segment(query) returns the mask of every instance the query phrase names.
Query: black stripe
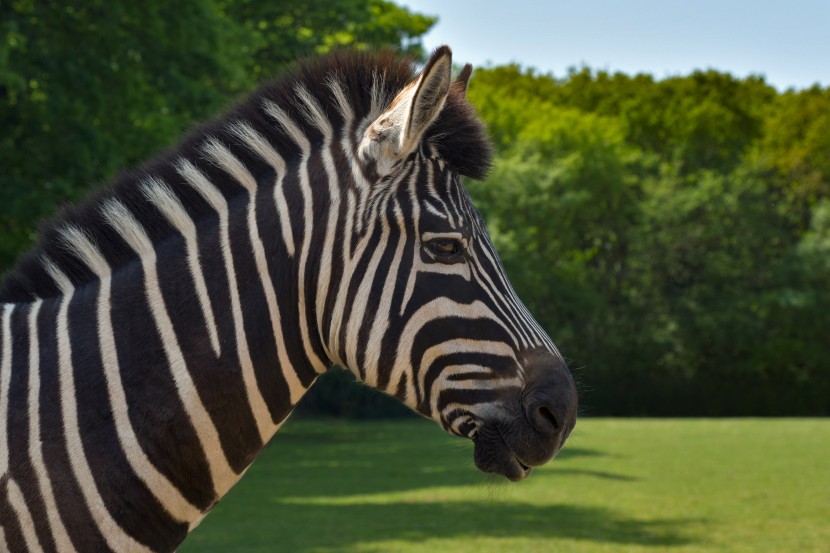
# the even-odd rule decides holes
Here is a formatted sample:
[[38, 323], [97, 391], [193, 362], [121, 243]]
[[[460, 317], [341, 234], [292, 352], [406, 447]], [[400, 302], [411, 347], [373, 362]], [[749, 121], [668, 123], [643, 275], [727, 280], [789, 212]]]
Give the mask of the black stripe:
[[[99, 350], [95, 304], [99, 291], [98, 283], [94, 283], [76, 291], [69, 310], [69, 323], [79, 423], [83, 446], [98, 490], [107, 509], [129, 535], [154, 550], [171, 550], [186, 536], [187, 526], [173, 521], [131, 469], [118, 442]], [[139, 435], [147, 428], [133, 424]]]
[[[258, 180], [256, 219], [266, 259], [266, 264], [276, 296], [284, 342], [287, 346], [287, 356], [292, 366], [285, 369], [295, 371], [304, 387], [310, 386], [317, 374], [307, 361], [301, 347], [301, 338], [298, 325], [296, 304], [297, 292], [297, 273], [299, 261], [299, 243], [295, 245], [295, 253], [293, 258], [288, 256], [288, 250], [283, 239], [282, 229], [274, 198], [273, 186], [265, 186], [269, 182], [273, 184], [276, 177], [275, 172], [271, 171]], [[288, 413], [288, 389], [284, 380], [275, 391], [274, 398], [285, 398], [271, 401], [284, 401], [284, 405], [275, 405], [272, 415], [274, 422], [281, 421]], [[281, 378], [282, 370], [275, 356], [269, 370], [277, 371], [266, 376], [266, 382]], [[295, 213], [294, 220], [302, 218]], [[270, 322], [270, 314], [265, 320]], [[269, 341], [274, 342], [273, 335]], [[284, 393], [279, 391], [284, 387]]]
[[80, 489], [71, 471], [64, 431], [61, 401], [73, 401], [74, 398], [61, 399], [59, 385], [59, 375], [57, 351], [57, 316], [62, 304], [62, 299], [45, 301], [42, 310], [40, 332], [41, 348], [40, 371], [41, 382], [40, 405], [40, 418], [42, 433], [42, 450], [44, 460], [61, 520], [75, 548], [79, 551], [101, 551], [106, 550], [105, 542], [87, 507]]
[[30, 346], [29, 318], [34, 305], [17, 305], [11, 317], [12, 337], [11, 381], [9, 390], [8, 419], [9, 475], [18, 486], [22, 494], [27, 508], [35, 525], [34, 529], [41, 546], [46, 551], [54, 551], [54, 543], [50, 535], [44, 502], [37, 485], [36, 476], [29, 455], [30, 438], [29, 433], [29, 423], [28, 388], [30, 384], [29, 350]]
[[242, 317], [244, 324], [244, 330], [253, 364], [257, 385], [268, 408], [273, 422], [281, 421], [287, 414], [289, 392], [285, 380], [281, 377], [275, 340], [267, 302], [262, 282], [259, 276], [248, 229], [247, 197], [245, 203], [237, 203], [229, 215], [230, 237], [233, 264], [236, 272], [238, 291], [242, 308]]
[[322, 247], [325, 242], [329, 210], [331, 209], [327, 178], [320, 150], [315, 148], [310, 157], [307, 167], [311, 195], [312, 221], [306, 221], [306, 228], [310, 233], [309, 250], [307, 254], [304, 279], [305, 293], [305, 314], [310, 344], [317, 357], [327, 364], [327, 357], [319, 336], [317, 321], [316, 305], [317, 287], [320, 275], [320, 259]]
[[5, 533], [5, 540], [9, 553], [28, 553], [20, 524], [8, 501], [8, 490], [9, 474], [0, 476], [0, 525]]
[[[191, 503], [205, 510], [215, 501], [208, 464], [197, 435], [179, 398], [146, 296], [142, 266], [135, 263], [113, 275], [111, 295], [111, 319], [121, 377], [129, 409], [129, 418], [140, 445], [152, 464], [174, 484]], [[169, 260], [158, 265], [159, 283], [177, 287], [166, 297], [174, 300], [166, 306], [171, 315], [188, 306], [198, 309], [198, 305], [185, 294], [190, 273], [181, 271], [185, 258], [180, 240], [168, 239], [163, 246]], [[189, 323], [192, 333], [197, 319], [191, 318]], [[181, 346], [186, 341], [178, 340]]]
[[249, 407], [237, 352], [228, 278], [221, 249], [218, 215], [214, 213], [200, 221], [197, 228], [199, 257], [221, 349], [219, 359], [215, 358], [202, 312], [197, 300], [191, 273], [175, 282], [170, 278], [161, 278], [164, 298], [189, 298], [180, 304], [176, 316], [171, 316], [184, 357], [190, 370], [190, 374], [217, 429], [222, 447], [233, 470], [239, 473], [253, 460], [254, 453], [262, 446], [253, 415]]
[[[487, 340], [497, 342], [505, 342], [506, 335], [502, 327], [497, 322], [487, 319], [471, 319], [448, 316], [443, 318], [437, 318], [424, 325], [417, 334], [413, 343], [410, 360], [415, 378], [416, 387], [419, 397], [423, 397], [423, 393], [418, 384], [420, 375], [426, 371], [431, 368], [420, 364], [427, 350], [444, 342], [457, 339]], [[474, 355], [466, 353], [452, 353], [448, 355], [454, 359], [453, 364], [468, 364], [467, 358]], [[429, 390], [430, 382], [425, 390]]]

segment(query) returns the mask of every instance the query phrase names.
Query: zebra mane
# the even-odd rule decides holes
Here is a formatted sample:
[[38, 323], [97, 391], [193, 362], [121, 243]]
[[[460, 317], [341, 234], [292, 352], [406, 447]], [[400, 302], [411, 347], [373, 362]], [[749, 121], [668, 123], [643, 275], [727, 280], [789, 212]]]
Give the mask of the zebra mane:
[[[176, 161], [183, 159], [199, 164], [199, 169], [214, 181], [229, 201], [240, 192], [228, 184], [220, 169], [204, 161], [204, 146], [209, 140], [226, 145], [251, 168], [263, 168], [263, 162], [243, 147], [231, 128], [235, 121], [245, 121], [267, 137], [286, 160], [294, 159], [299, 153], [298, 146], [269, 120], [263, 106], [268, 100], [286, 112], [312, 141], [319, 143], [319, 131], [308, 121], [307, 112], [297, 99], [297, 87], [304, 87], [333, 122], [341, 123], [337, 102], [332, 93], [331, 82], [335, 79], [344, 92], [357, 121], [370, 115], [380, 99], [386, 103], [415, 77], [415, 68], [411, 60], [399, 58], [393, 51], [363, 52], [340, 50], [324, 56], [307, 59], [260, 88], [219, 117], [192, 130], [177, 145], [163, 151], [135, 169], [121, 172], [106, 185], [75, 206], [64, 207], [55, 219], [42, 227], [37, 245], [23, 256], [0, 284], [0, 302], [24, 302], [56, 296], [61, 292], [47, 270], [58, 268], [68, 281], [75, 285], [95, 279], [88, 267], [67, 249], [60, 234], [68, 229], [84, 236], [96, 245], [112, 267], [122, 266], [137, 256], [106, 223], [102, 208], [115, 200], [128, 207], [147, 230], [154, 244], [175, 232], [145, 195], [140, 183], [158, 178], [169, 185], [193, 220], [211, 209], [176, 173]], [[423, 141], [432, 145], [440, 157], [460, 174], [477, 179], [485, 177], [491, 163], [492, 147], [485, 127], [466, 98], [463, 83], [456, 83], [451, 89], [443, 110], [425, 134]]]

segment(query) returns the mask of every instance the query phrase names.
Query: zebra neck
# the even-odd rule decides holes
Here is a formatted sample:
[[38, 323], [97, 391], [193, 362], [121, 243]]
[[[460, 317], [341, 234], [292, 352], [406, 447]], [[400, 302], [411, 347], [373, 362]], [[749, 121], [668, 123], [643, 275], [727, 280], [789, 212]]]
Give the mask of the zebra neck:
[[[251, 195], [226, 198], [207, 181], [200, 191], [213, 208], [213, 215], [191, 220], [160, 182], [147, 182], [147, 195], [177, 232], [154, 243], [133, 210], [114, 199], [102, 206], [106, 221], [137, 256], [117, 268], [83, 232], [63, 229], [63, 240], [96, 277], [80, 285], [73, 284], [57, 265], [45, 262], [62, 295], [28, 304], [0, 304], [0, 513], [29, 513], [31, 520], [49, 522], [44, 535], [57, 542], [70, 535], [74, 544], [96, 535], [112, 550], [172, 550], [242, 475], [328, 362], [319, 340], [313, 313], [317, 280], [308, 278], [307, 271], [320, 272], [309, 246], [313, 227], [292, 214], [293, 250], [280, 232], [282, 221], [275, 187], [258, 186]], [[18, 523], [0, 521], [7, 538], [27, 527], [17, 516]], [[296, 214], [295, 198], [288, 198], [284, 207]], [[68, 475], [50, 484], [50, 474]]]

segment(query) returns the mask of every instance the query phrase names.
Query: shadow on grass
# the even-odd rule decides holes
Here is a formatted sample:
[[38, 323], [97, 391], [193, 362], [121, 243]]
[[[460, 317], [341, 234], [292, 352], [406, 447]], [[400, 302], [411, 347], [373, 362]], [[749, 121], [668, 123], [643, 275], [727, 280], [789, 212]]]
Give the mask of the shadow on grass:
[[417, 544], [426, 540], [488, 538], [510, 538], [590, 541], [609, 544], [663, 547], [689, 544], [693, 541], [684, 530], [687, 525], [699, 521], [662, 519], [640, 520], [626, 517], [607, 509], [557, 505], [544, 506], [525, 504], [476, 501], [394, 502], [390, 503], [329, 505], [304, 503], [296, 500], [289, 503], [259, 505], [269, 513], [267, 522], [258, 517], [256, 512], [237, 512], [232, 521], [226, 519], [221, 531], [196, 533], [181, 551], [290, 551], [307, 553], [328, 551], [373, 550], [392, 550], [389, 541]]
[[[498, 498], [502, 486], [537, 486], [545, 480], [584, 477], [615, 481], [625, 485], [637, 478], [578, 465], [607, 455], [601, 451], [567, 447], [549, 467], [538, 471], [528, 481], [513, 485], [480, 473], [473, 464], [471, 443], [441, 433], [431, 424], [420, 421], [357, 424], [356, 423], [304, 423], [282, 431], [242, 481], [186, 543], [182, 551], [295, 551], [301, 553], [347, 551], [395, 550], [390, 541], [406, 542], [417, 548], [419, 542], [432, 539], [517, 538], [580, 540], [623, 545], [633, 544], [663, 547], [693, 542], [685, 527], [699, 521], [688, 519], [638, 519], [609, 509], [573, 505], [526, 503]], [[458, 488], [481, 488], [481, 500], [457, 495]], [[401, 498], [399, 494], [416, 491], [417, 496]]]
[[560, 476], [570, 475], [571, 476], [585, 476], [609, 480], [625, 482], [632, 482], [639, 481], [639, 478], [623, 474], [613, 473], [606, 471], [602, 471], [586, 469], [560, 468], [554, 471], [549, 471], [543, 474], [547, 475]]
[[[416, 420], [381, 423], [304, 422], [297, 428], [285, 429], [278, 435], [241, 485], [247, 487], [252, 479], [258, 479], [265, 488], [273, 490], [281, 497], [335, 497], [411, 491], [416, 489], [483, 485], [509, 485], [503, 478], [482, 474], [473, 463], [472, 442], [444, 434], [431, 422]], [[606, 453], [598, 450], [568, 446], [543, 470], [536, 470], [531, 479], [579, 476], [626, 482], [637, 480], [631, 476], [604, 471], [572, 466], [574, 459], [606, 457]]]
[[567, 446], [557, 454], [556, 459], [561, 460], [583, 457], [606, 457], [610, 455], [606, 452], [593, 449]]

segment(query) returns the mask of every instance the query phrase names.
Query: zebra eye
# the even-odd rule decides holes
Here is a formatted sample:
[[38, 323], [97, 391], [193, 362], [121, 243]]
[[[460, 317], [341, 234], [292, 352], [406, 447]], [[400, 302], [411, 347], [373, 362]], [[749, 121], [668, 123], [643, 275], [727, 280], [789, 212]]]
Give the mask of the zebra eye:
[[458, 240], [450, 239], [435, 239], [428, 242], [428, 248], [437, 256], [443, 258], [453, 258], [461, 252], [461, 244]]

